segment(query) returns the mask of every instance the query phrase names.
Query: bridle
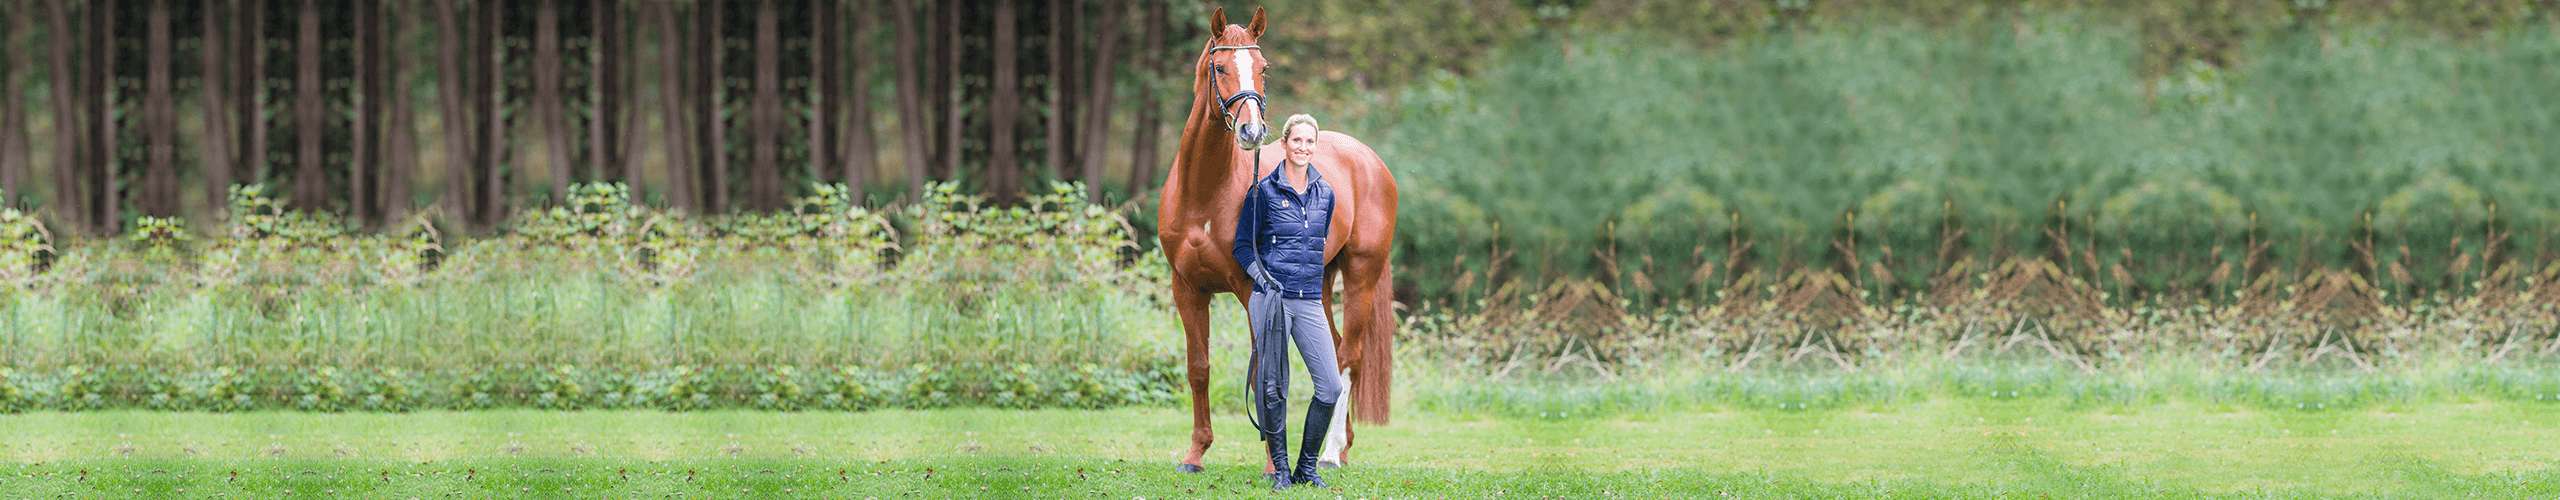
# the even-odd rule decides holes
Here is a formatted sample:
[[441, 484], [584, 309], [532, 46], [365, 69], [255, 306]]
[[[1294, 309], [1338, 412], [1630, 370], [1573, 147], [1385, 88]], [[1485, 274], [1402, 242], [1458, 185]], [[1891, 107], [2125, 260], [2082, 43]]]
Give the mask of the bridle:
[[[1241, 90], [1234, 94], [1224, 94], [1220, 83], [1222, 79], [1216, 76], [1228, 71], [1212, 64], [1211, 69], [1213, 73], [1210, 82], [1212, 97], [1218, 104], [1218, 109], [1227, 130], [1232, 133], [1236, 131], [1239, 126], [1231, 109], [1236, 103], [1250, 100], [1260, 115], [1267, 116], [1267, 109], [1264, 94], [1253, 90]], [[1251, 45], [1216, 45], [1209, 48], [1207, 53], [1214, 54], [1222, 51], [1235, 50], [1249, 50], [1260, 51], [1258, 44]]]

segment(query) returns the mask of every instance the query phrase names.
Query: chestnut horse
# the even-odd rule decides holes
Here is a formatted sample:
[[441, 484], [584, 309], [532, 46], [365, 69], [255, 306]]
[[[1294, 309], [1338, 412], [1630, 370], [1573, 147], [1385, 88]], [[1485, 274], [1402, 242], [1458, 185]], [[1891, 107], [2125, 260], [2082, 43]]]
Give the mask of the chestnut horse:
[[[1257, 41], [1267, 27], [1264, 13], [1258, 8], [1248, 26], [1228, 25], [1222, 8], [1211, 14], [1211, 34], [1195, 66], [1192, 105], [1159, 204], [1158, 237], [1171, 269], [1171, 292], [1185, 333], [1187, 372], [1194, 426], [1190, 448], [1178, 466], [1184, 472], [1197, 472], [1213, 439], [1209, 398], [1210, 299], [1217, 293], [1231, 293], [1241, 305], [1251, 292], [1251, 283], [1231, 254], [1240, 206], [1253, 172], [1276, 168], [1285, 154], [1259, 152], [1260, 146], [1286, 132], [1269, 130], [1264, 103], [1266, 61]], [[1345, 322], [1335, 335], [1337, 361], [1350, 379], [1348, 394], [1352, 420], [1383, 425], [1388, 421], [1394, 329], [1389, 255], [1396, 223], [1397, 188], [1388, 169], [1372, 149], [1346, 134], [1322, 131], [1313, 164], [1337, 194], [1325, 248], [1324, 301], [1332, 304], [1336, 280], [1343, 280]], [[1348, 421], [1332, 427], [1343, 434], [1338, 447], [1329, 442], [1324, 457], [1338, 464], [1350, 442]], [[1331, 307], [1327, 307], [1328, 325], [1333, 323]], [[1257, 157], [1270, 157], [1257, 168]]]

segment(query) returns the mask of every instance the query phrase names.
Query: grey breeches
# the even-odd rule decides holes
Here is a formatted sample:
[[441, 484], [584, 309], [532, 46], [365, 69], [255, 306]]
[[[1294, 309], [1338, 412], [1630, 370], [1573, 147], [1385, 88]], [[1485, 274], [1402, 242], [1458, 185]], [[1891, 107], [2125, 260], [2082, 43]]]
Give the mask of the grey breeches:
[[1279, 429], [1285, 419], [1289, 364], [1287, 354], [1289, 343], [1295, 342], [1314, 386], [1313, 400], [1329, 404], [1337, 402], [1343, 386], [1334, 351], [1333, 338], [1322, 301], [1317, 299], [1286, 299], [1270, 294], [1256, 292], [1248, 300], [1247, 315], [1253, 331], [1254, 383], [1256, 403], [1263, 412], [1260, 416], [1266, 430]]

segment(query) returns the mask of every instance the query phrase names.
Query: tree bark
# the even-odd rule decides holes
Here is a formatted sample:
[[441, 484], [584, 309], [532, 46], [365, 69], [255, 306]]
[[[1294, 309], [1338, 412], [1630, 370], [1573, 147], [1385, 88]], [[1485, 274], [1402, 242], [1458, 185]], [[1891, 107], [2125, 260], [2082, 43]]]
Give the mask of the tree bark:
[[870, 23], [862, 14], [870, 12], [871, 1], [867, 0], [854, 0], [850, 6], [857, 15], [842, 17], [847, 23], [844, 30], [850, 41], [849, 56], [845, 59], [850, 69], [850, 82], [846, 110], [849, 115], [843, 127], [846, 137], [843, 141], [844, 182], [857, 193], [855, 202], [862, 201], [860, 196], [868, 180], [877, 170], [877, 157], [870, 101], [869, 69], [872, 63], [867, 28]]
[[[1162, 102], [1153, 86], [1143, 86], [1136, 95], [1137, 113], [1132, 145], [1129, 181], [1126, 192], [1134, 196], [1156, 186], [1155, 174], [1159, 163], [1158, 141], [1163, 128]], [[1166, 2], [1147, 2], [1144, 21], [1139, 25], [1141, 42], [1134, 49], [1131, 65], [1141, 72], [1139, 81], [1148, 82], [1172, 72], [1161, 46], [1168, 19]]]
[[683, 76], [694, 74], [687, 63], [686, 50], [691, 44], [684, 42], [690, 39], [677, 23], [675, 6], [665, 2], [649, 2], [644, 5], [659, 31], [658, 44], [661, 60], [658, 70], [662, 77], [655, 79], [661, 95], [662, 129], [666, 135], [665, 170], [670, 203], [682, 210], [699, 210], [697, 191], [691, 181], [698, 156], [693, 154], [689, 99], [696, 95], [687, 90]]
[[476, 89], [472, 94], [479, 109], [473, 115], [482, 122], [477, 131], [483, 134], [475, 151], [479, 156], [475, 162], [478, 186], [474, 192], [480, 196], [480, 206], [476, 213], [479, 227], [494, 227], [506, 216], [509, 208], [509, 193], [507, 172], [500, 167], [508, 155], [507, 121], [502, 109], [505, 73], [503, 63], [505, 52], [504, 6], [494, 1], [481, 5], [482, 31], [474, 40], [479, 45], [471, 54], [480, 70], [474, 73]]
[[89, 157], [86, 141], [90, 130], [87, 124], [91, 117], [83, 109], [86, 99], [79, 93], [87, 73], [75, 71], [75, 61], [79, 60], [79, 48], [83, 46], [79, 27], [73, 24], [68, 0], [53, 0], [48, 3], [51, 23], [50, 36], [52, 77], [50, 82], [56, 140], [51, 168], [55, 185], [52, 202], [62, 230], [72, 232], [85, 231], [88, 213], [84, 185]]
[[[12, 208], [26, 198], [26, 170], [30, 161], [28, 157], [26, 131], [26, 103], [17, 103], [23, 95], [18, 92], [18, 58], [15, 47], [0, 43], [0, 202]], [[26, 33], [33, 30], [33, 23], [26, 23], [26, 18], [34, 18], [25, 7], [0, 14], [0, 28], [8, 28], [9, 33]]]
[[1075, 116], [1075, 102], [1082, 95], [1075, 91], [1078, 85], [1076, 57], [1080, 52], [1083, 38], [1071, 32], [1075, 27], [1076, 13], [1080, 8], [1078, 0], [1050, 0], [1049, 78], [1046, 98], [1049, 107], [1046, 122], [1044, 170], [1047, 178], [1053, 181], [1066, 179], [1066, 165], [1073, 156], [1075, 131], [1070, 129], [1069, 117]]
[[155, 216], [176, 216], [178, 211], [176, 204], [176, 161], [177, 139], [173, 98], [171, 14], [167, 0], [151, 0], [145, 12], [145, 68], [143, 106], [141, 112], [146, 144], [144, 179], [135, 204], [144, 214]]
[[241, 79], [240, 94], [236, 106], [239, 127], [245, 135], [241, 167], [248, 171], [247, 183], [262, 183], [269, 179], [270, 169], [267, 107], [267, 86], [266, 17], [268, 6], [267, 0], [246, 0], [247, 8], [240, 21], [242, 28], [238, 48], [241, 52], [239, 57], [245, 77]]
[[292, 204], [309, 210], [326, 210], [326, 187], [324, 145], [326, 103], [323, 96], [321, 23], [318, 0], [302, 0], [297, 12], [296, 65], [296, 93], [294, 127], [297, 139], [297, 150]]
[[623, 66], [626, 58], [622, 18], [618, 3], [611, 0], [591, 0], [592, 31], [590, 37], [594, 42], [594, 59], [592, 80], [597, 88], [588, 127], [590, 148], [588, 177], [592, 179], [620, 181], [627, 184], [636, 183], [636, 172], [630, 171], [624, 149], [626, 82]]
[[746, 206], [755, 210], [768, 211], [780, 208], [785, 202], [781, 199], [779, 148], [781, 141], [781, 99], [779, 6], [775, 0], [762, 0], [757, 5], [754, 21], [755, 33], [753, 43], [753, 89], [750, 104], [750, 157]]
[[402, 48], [406, 47], [403, 37], [405, 23], [385, 23], [386, 20], [402, 19], [401, 3], [385, 3], [377, 7], [372, 19], [377, 43], [372, 46], [377, 91], [381, 101], [379, 127], [380, 146], [373, 193], [378, 217], [385, 222], [397, 221], [407, 215], [411, 207], [411, 184], [416, 164], [415, 130], [404, 71]]
[[[14, 47], [0, 39], [0, 206], [15, 207], [18, 199], [22, 201], [26, 186], [22, 185], [29, 160], [25, 135], [26, 125], [20, 100], [22, 96], [17, 78], [17, 59], [13, 57]], [[0, 29], [7, 29], [11, 33], [26, 33], [29, 26], [21, 21], [26, 14], [24, 8], [0, 14]]]
[[354, 90], [356, 95], [355, 114], [350, 124], [352, 135], [350, 160], [347, 167], [346, 201], [349, 220], [361, 227], [370, 227], [374, 222], [375, 211], [368, 193], [372, 179], [369, 171], [379, 168], [379, 123], [381, 119], [381, 79], [374, 73], [381, 62], [376, 52], [380, 43], [376, 18], [379, 5], [373, 2], [355, 2], [348, 5], [353, 9], [353, 37]]
[[816, 97], [806, 127], [808, 146], [808, 165], [805, 169], [809, 178], [817, 180], [837, 179], [835, 157], [840, 153], [836, 134], [831, 133], [842, 121], [843, 82], [840, 55], [842, 48], [838, 32], [838, 4], [827, 0], [810, 1], [809, 23], [811, 27], [812, 45], [810, 60], [813, 93]]
[[703, 24], [697, 35], [700, 46], [702, 88], [698, 94], [703, 132], [702, 145], [704, 157], [702, 179], [704, 212], [726, 211], [731, 208], [728, 196], [728, 169], [725, 141], [727, 125], [722, 117], [723, 95], [725, 90], [724, 57], [724, 1], [708, 1], [703, 3], [704, 12], [696, 18]]
[[90, 32], [94, 37], [91, 45], [93, 65], [90, 69], [88, 101], [93, 118], [87, 122], [94, 130], [89, 139], [89, 194], [91, 226], [102, 235], [120, 233], [121, 206], [116, 171], [117, 159], [116, 138], [118, 124], [113, 113], [115, 94], [115, 50], [116, 6], [115, 2], [100, 2], [93, 7]]
[[1020, 101], [1019, 91], [1017, 51], [1018, 38], [1015, 0], [996, 0], [992, 49], [994, 62], [988, 122], [990, 129], [988, 173], [990, 193], [1003, 202], [1015, 199], [1020, 192], [1016, 179], [1020, 176], [1015, 135], [1017, 128], [1016, 110]]
[[891, 0], [897, 4], [893, 10], [893, 23], [897, 28], [894, 44], [899, 112], [899, 128], [901, 132], [903, 161], [912, 196], [919, 200], [923, 197], [927, 176], [927, 166], [931, 160], [929, 133], [931, 121], [928, 117], [922, 55], [922, 38], [919, 33], [925, 28], [919, 24], [918, 14], [922, 7], [919, 0]]
[[960, 7], [953, 3], [942, 3], [941, 8], [941, 28], [937, 33], [941, 43], [942, 64], [938, 65], [937, 73], [941, 75], [938, 86], [942, 95], [940, 112], [945, 124], [940, 156], [940, 179], [958, 180], [965, 118], [960, 77], [962, 43], [959, 20], [962, 14]]
[[1115, 71], [1119, 37], [1125, 5], [1117, 0], [1097, 0], [1098, 16], [1094, 19], [1095, 35], [1095, 47], [1086, 92], [1085, 118], [1080, 127], [1083, 139], [1078, 148], [1084, 154], [1082, 178], [1086, 185], [1086, 193], [1089, 199], [1100, 201], [1106, 180], [1105, 176]]
[[465, 41], [473, 38], [469, 27], [457, 19], [457, 0], [437, 0], [436, 15], [440, 31], [438, 35], [438, 101], [441, 125], [444, 136], [447, 180], [443, 195], [447, 207], [461, 220], [476, 221], [475, 196], [477, 147], [474, 133], [479, 122], [471, 115], [474, 108], [465, 101], [471, 81], [465, 61]]
[[398, 51], [405, 45], [401, 33], [407, 33], [407, 23], [389, 23], [404, 15], [404, 3], [385, 3], [373, 14], [377, 45], [373, 55], [380, 61], [374, 76], [379, 78], [381, 101], [381, 146], [379, 180], [374, 186], [379, 218], [388, 224], [410, 215], [410, 181], [417, 171], [417, 123], [410, 107], [410, 79], [401, 71], [408, 68]]
[[571, 132], [568, 128], [562, 88], [562, 67], [558, 14], [558, 0], [542, 0], [536, 10], [532, 60], [530, 68], [534, 74], [533, 108], [543, 135], [552, 195], [556, 200], [565, 200], [569, 182], [573, 176]]
[[232, 98], [244, 77], [234, 77], [228, 71], [225, 56], [236, 50], [237, 39], [224, 31], [223, 12], [229, 12], [234, 19], [242, 15], [238, 0], [223, 0], [202, 6], [200, 44], [201, 68], [199, 76], [204, 118], [204, 138], [199, 142], [204, 193], [208, 204], [218, 210], [227, 206], [227, 190], [232, 181], [235, 143], [237, 136], [233, 121]]

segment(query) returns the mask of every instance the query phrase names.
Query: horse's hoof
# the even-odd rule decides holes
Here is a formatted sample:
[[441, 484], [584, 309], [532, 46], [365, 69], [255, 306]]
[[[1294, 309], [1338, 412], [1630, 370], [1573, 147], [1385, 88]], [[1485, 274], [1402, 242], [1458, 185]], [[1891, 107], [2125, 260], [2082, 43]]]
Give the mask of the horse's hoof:
[[1203, 467], [1199, 465], [1186, 463], [1177, 465], [1177, 471], [1181, 473], [1199, 473], [1204, 471]]
[[1321, 460], [1316, 463], [1318, 468], [1323, 469], [1339, 468], [1341, 464], [1337, 462], [1329, 460]]

